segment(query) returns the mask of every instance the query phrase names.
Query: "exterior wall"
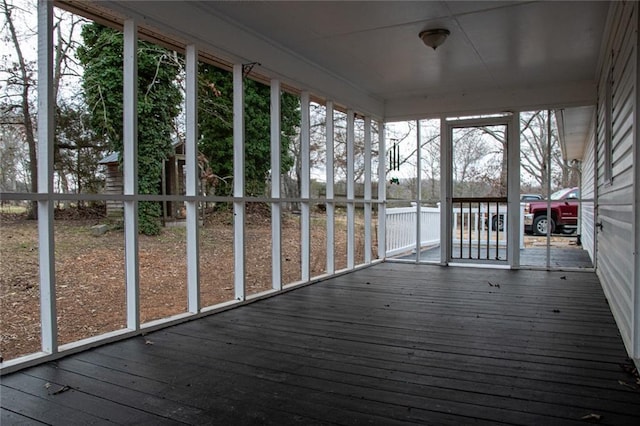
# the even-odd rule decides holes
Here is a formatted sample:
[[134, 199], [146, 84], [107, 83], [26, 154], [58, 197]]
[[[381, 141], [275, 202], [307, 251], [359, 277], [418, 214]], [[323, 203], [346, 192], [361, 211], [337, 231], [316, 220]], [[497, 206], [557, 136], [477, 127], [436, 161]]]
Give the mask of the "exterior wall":
[[579, 232], [583, 248], [588, 252], [591, 259], [594, 264], [596, 259], [595, 233], [595, 210], [596, 184], [595, 151], [596, 147], [595, 128], [594, 124], [590, 130], [589, 137], [582, 163], [581, 176], [581, 196], [582, 202], [580, 212], [580, 217], [581, 223]]
[[[636, 249], [633, 236], [636, 229], [634, 214], [635, 171], [634, 166], [634, 141], [637, 137], [637, 88], [638, 2], [613, 2], [610, 10], [608, 38], [602, 53], [601, 68], [598, 75], [597, 142], [597, 220], [603, 225], [597, 236], [597, 272], [628, 351], [637, 360], [638, 355], [634, 349], [634, 322], [637, 322], [638, 312], [634, 305], [636, 281], [634, 253]], [[612, 70], [612, 115], [611, 148], [612, 179], [607, 181], [605, 171], [606, 152], [605, 129], [606, 89], [610, 70]]]
[[[185, 163], [183, 155], [169, 157], [165, 162], [163, 171], [164, 175], [163, 180], [163, 194], [172, 195], [185, 195], [184, 178], [183, 167]], [[167, 201], [164, 207], [164, 214], [165, 218], [185, 218], [184, 206], [184, 202], [178, 201]]]
[[[185, 195], [184, 181], [184, 175], [182, 169], [184, 165], [184, 159], [179, 157], [170, 157], [165, 163], [163, 185], [165, 185], [163, 195], [167, 194], [172, 195]], [[106, 180], [104, 193], [108, 195], [123, 195], [123, 175], [118, 162], [105, 163], [106, 169]], [[170, 201], [166, 202], [165, 213], [165, 217], [183, 217], [183, 202], [174, 202]], [[107, 216], [114, 217], [123, 217], [123, 202], [109, 199], [106, 203]]]
[[[122, 173], [119, 168], [118, 163], [108, 163], [106, 166], [106, 184], [104, 193], [108, 195], [121, 195], [123, 192], [123, 178]], [[107, 216], [122, 217], [123, 213], [123, 204], [121, 201], [109, 200], [106, 203], [106, 208]]]

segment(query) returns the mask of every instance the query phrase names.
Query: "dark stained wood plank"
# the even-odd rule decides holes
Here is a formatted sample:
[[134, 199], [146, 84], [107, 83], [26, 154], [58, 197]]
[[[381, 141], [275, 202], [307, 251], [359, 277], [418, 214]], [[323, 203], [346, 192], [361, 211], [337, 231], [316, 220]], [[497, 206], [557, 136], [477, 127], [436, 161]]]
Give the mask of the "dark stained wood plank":
[[[44, 365], [31, 370], [27, 373], [43, 380], [57, 380], [74, 388], [95, 396], [99, 395], [106, 400], [105, 406], [112, 403], [126, 407], [136, 408], [143, 412], [142, 421], [135, 421], [134, 423], [143, 422], [149, 424], [198, 424], [202, 418], [216, 418], [222, 421], [229, 421], [224, 410], [216, 410], [215, 405], [209, 406], [207, 411], [189, 404], [178, 404], [161, 396], [167, 386], [157, 386], [155, 393], [141, 392], [133, 390], [127, 383], [109, 383], [92, 377], [92, 371], [87, 374], [82, 374], [49, 365]], [[252, 418], [254, 413], [250, 410], [242, 414]]]
[[[550, 265], [554, 268], [593, 268], [593, 264], [587, 251], [579, 247], [569, 248], [564, 248], [552, 247], [550, 251]], [[546, 267], [546, 247], [527, 247], [520, 251], [520, 264], [526, 267]], [[421, 250], [420, 260], [424, 262], [440, 262], [440, 247]], [[398, 256], [400, 258], [406, 260], [416, 260], [415, 252]], [[486, 258], [486, 249], [482, 249], [480, 257], [482, 259]], [[502, 250], [500, 250], [501, 259], [506, 259], [506, 252]], [[459, 246], [457, 246], [456, 256], [459, 256]], [[495, 248], [491, 253], [495, 257]], [[473, 256], [477, 258], [475, 250]], [[468, 253], [465, 251], [463, 257]]]
[[[288, 409], [289, 401], [280, 393], [276, 394], [274, 400], [266, 404], [263, 392], [260, 398], [249, 402], [252, 406], [250, 410], [244, 409], [237, 411], [238, 403], [255, 396], [256, 388], [241, 391], [236, 385], [223, 389], [219, 388], [234, 382], [237, 378], [232, 375], [217, 375], [213, 377], [209, 371], [204, 372], [200, 370], [193, 374], [186, 374], [181, 365], [156, 358], [149, 358], [150, 362], [143, 363], [128, 359], [114, 357], [92, 352], [86, 359], [69, 359], [60, 367], [79, 374], [96, 374], [105, 383], [119, 384], [126, 383], [125, 387], [157, 396], [167, 400], [206, 410], [210, 418], [225, 424], [244, 424], [257, 421], [261, 423], [284, 424], [297, 423], [306, 425], [323, 424], [331, 424], [327, 415], [321, 415], [322, 420], [311, 418], [313, 412], [326, 413], [326, 406], [322, 411], [303, 400], [296, 402], [296, 406], [305, 407], [301, 414], [295, 413]], [[131, 371], [136, 371], [136, 380], [126, 380], [131, 377]], [[171, 371], [176, 371], [180, 375], [172, 375]], [[164, 373], [160, 372], [158, 367], [164, 368]], [[341, 413], [331, 413], [332, 416], [337, 416]]]
[[[587, 251], [579, 247], [567, 248], [562, 248], [552, 247], [550, 251], [550, 263], [552, 267], [592, 268], [593, 264]], [[541, 248], [537, 247], [528, 247], [521, 251], [520, 260], [521, 265], [544, 267], [546, 266], [546, 247]]]
[[[584, 424], [582, 417], [592, 413], [602, 416], [599, 424], [635, 425], [640, 417], [640, 391], [632, 389], [634, 381], [621, 367], [628, 359], [595, 273], [578, 272], [513, 271], [489, 269], [451, 268], [410, 264], [386, 263], [331, 279], [246, 306], [78, 354], [9, 376], [8, 389], [58, 406], [58, 411], [85, 404], [83, 414], [100, 416], [100, 407], [122, 407], [117, 422], [132, 418], [152, 424], [155, 420], [193, 424], [363, 424]], [[68, 384], [75, 390], [51, 398], [44, 394], [42, 383]], [[47, 422], [47, 420], [5, 404], [3, 397], [3, 410]]]
[[81, 411], [79, 407], [71, 408], [64, 406], [52, 401], [35, 396], [31, 394], [14, 389], [3, 384], [1, 388], [2, 402], [3, 409], [4, 408], [20, 414], [33, 420], [52, 425], [82, 425], [105, 424], [116, 424]]
[[[306, 383], [313, 379], [327, 380], [335, 383], [339, 386], [356, 386], [366, 388], [374, 387], [379, 390], [387, 390], [400, 395], [409, 400], [413, 397], [422, 398], [427, 395], [435, 400], [446, 401], [452, 405], [451, 411], [473, 412], [471, 408], [458, 409], [453, 402], [464, 404], [473, 400], [473, 404], [482, 406], [485, 414], [490, 414], [490, 407], [515, 411], [513, 415], [520, 421], [527, 418], [526, 414], [530, 412], [539, 414], [537, 420], [547, 423], [554, 421], [544, 417], [556, 415], [573, 419], [588, 408], [571, 410], [569, 405], [558, 405], [557, 398], [546, 403], [540, 403], [530, 398], [524, 398], [512, 392], [503, 397], [490, 387], [485, 386], [485, 392], [480, 392], [478, 386], [462, 389], [451, 389], [447, 386], [436, 386], [431, 379], [421, 383], [415, 379], [422, 376], [424, 368], [413, 369], [408, 380], [401, 380], [395, 377], [396, 368], [395, 363], [386, 363], [390, 370], [385, 374], [379, 374], [379, 370], [368, 370], [365, 374], [357, 373], [357, 368], [337, 368], [338, 363], [332, 362], [322, 369], [320, 362], [306, 363], [301, 362], [302, 357], [285, 357], [281, 352], [276, 350], [269, 356], [268, 352], [254, 346], [245, 348], [240, 346], [234, 356], [234, 362], [284, 372], [295, 371], [297, 375], [303, 376], [302, 380]], [[215, 351], [216, 345], [209, 345], [205, 336], [197, 336], [190, 344], [173, 336], [167, 336], [167, 343], [180, 344], [180, 354], [185, 350], [192, 354], [206, 353], [208, 357]], [[608, 416], [615, 416], [616, 421], [626, 421], [634, 419], [639, 410], [631, 410], [628, 416], [609, 412]], [[503, 411], [504, 420], [509, 422], [509, 413]], [[251, 355], [258, 349], [261, 356]], [[593, 404], [600, 401], [593, 399], [589, 403]], [[216, 358], [216, 364], [224, 361]], [[446, 406], [445, 402], [440, 402], [440, 405]]]
[[[278, 393], [295, 391], [291, 394], [292, 406], [297, 405], [297, 398], [318, 403], [325, 406], [324, 410], [343, 409], [347, 414], [345, 418], [349, 419], [356, 415], [360, 418], [371, 413], [377, 416], [376, 423], [386, 423], [398, 418], [407, 421], [431, 421], [441, 424], [457, 424], [469, 422], [466, 418], [469, 414], [459, 408], [463, 406], [476, 411], [473, 417], [475, 424], [491, 424], [481, 416], [492, 411], [502, 415], [510, 415], [506, 410], [477, 407], [472, 404], [458, 403], [399, 391], [405, 384], [392, 391], [381, 388], [379, 380], [375, 380], [376, 387], [363, 386], [322, 376], [303, 374], [297, 370], [301, 367], [294, 364], [290, 364], [281, 369], [282, 361], [262, 357], [262, 351], [246, 351], [245, 348], [228, 345], [222, 350], [234, 352], [225, 357], [213, 357], [212, 352], [217, 348], [209, 347], [195, 339], [189, 344], [182, 342], [175, 348], [156, 343], [147, 352], [174, 362], [189, 359], [188, 363], [193, 365], [181, 365], [181, 371], [192, 371], [193, 375], [213, 374], [211, 382], [224, 386], [226, 380], [220, 380], [221, 375], [231, 374], [228, 379], [245, 389], [255, 389], [264, 399], [276, 389]], [[209, 366], [206, 372], [202, 372], [203, 366]], [[314, 371], [319, 371], [314, 367], [310, 368]], [[122, 355], [127, 356], [130, 351]]]
[[[563, 321], [559, 317], [553, 320], [539, 319], [535, 321], [526, 320], [531, 324], [530, 330], [523, 331], [523, 327], [510, 318], [501, 321], [481, 311], [476, 311], [465, 316], [456, 315], [452, 308], [440, 313], [415, 312], [390, 305], [387, 309], [370, 308], [364, 316], [357, 318], [339, 310], [338, 302], [333, 302], [329, 308], [322, 311], [306, 312], [293, 311], [287, 308], [271, 307], [261, 310], [256, 309], [250, 312], [248, 316], [268, 316], [275, 319], [307, 321], [311, 327], [317, 321], [338, 321], [348, 325], [379, 330], [383, 332], [387, 330], [397, 330], [420, 335], [426, 332], [433, 333], [441, 332], [450, 340], [458, 335], [470, 338], [477, 335], [478, 330], [482, 331], [482, 339], [497, 339], [496, 343], [504, 343], [508, 345], [510, 341], [504, 342], [505, 337], [516, 344], [524, 340], [531, 341], [532, 338], [542, 343], [547, 342], [564, 346], [569, 350], [580, 343], [593, 342], [593, 334], [577, 333], [569, 333], [569, 330], [561, 330], [557, 321]], [[598, 341], [603, 352], [608, 353], [606, 343], [617, 342], [616, 338], [604, 335]], [[615, 331], [614, 327], [601, 327], [602, 333]], [[558, 316], [558, 314], [550, 312], [546, 315]], [[440, 318], [444, 315], [448, 316], [445, 320]], [[356, 303], [351, 308], [358, 307]], [[581, 324], [584, 330], [586, 324]]]
[[[349, 380], [345, 381], [345, 377], [350, 375], [350, 371], [342, 371], [334, 376], [331, 368], [325, 372], [326, 375], [317, 376], [321, 371], [315, 363], [308, 366], [308, 372], [302, 376], [303, 366], [295, 362], [295, 357], [291, 362], [282, 364], [282, 370], [277, 366], [284, 361], [276, 355], [272, 357], [265, 357], [265, 352], [252, 348], [244, 348], [233, 345], [235, 349], [234, 356], [221, 358], [214, 357], [214, 362], [202, 362], [232, 371], [236, 367], [232, 364], [227, 364], [227, 359], [232, 359], [236, 362], [242, 364], [241, 371], [246, 371], [249, 366], [267, 370], [259, 374], [275, 376], [280, 377], [279, 371], [291, 380], [296, 377], [287, 376], [292, 369], [296, 372], [296, 376], [302, 375], [301, 382], [308, 386], [315, 379], [325, 380], [334, 382], [335, 392], [341, 392], [345, 387], [356, 386], [367, 389], [374, 385], [379, 392], [384, 388], [384, 378], [378, 377], [372, 378], [360, 377], [364, 382]], [[148, 352], [155, 352], [157, 348], [163, 347], [162, 356], [166, 356], [177, 360], [185, 352], [189, 352], [189, 359], [196, 359], [201, 356], [208, 360], [217, 349], [216, 345], [209, 347], [206, 342], [195, 338], [190, 345], [182, 341], [177, 342], [180, 347], [174, 355], [169, 354], [173, 349], [166, 348], [162, 341], [155, 340], [154, 347]], [[402, 395], [405, 400], [422, 397], [424, 389], [415, 389], [415, 385], [402, 381], [399, 385], [403, 391], [393, 386], [391, 390], [395, 395]], [[454, 405], [447, 410], [460, 411], [452, 402], [459, 398], [459, 402], [464, 404], [468, 397], [464, 392], [450, 392], [445, 402], [439, 401], [439, 406]], [[522, 401], [517, 398], [508, 401], [517, 412], [515, 416], [520, 420], [528, 417], [522, 411]], [[486, 414], [490, 414], [492, 410], [487, 404], [482, 404], [482, 411]], [[475, 399], [474, 404], [481, 398], [477, 394], [477, 389], [469, 392]], [[546, 419], [544, 415], [538, 415], [538, 421], [553, 422], [552, 418]], [[177, 344], [175, 339], [169, 336], [167, 343]], [[553, 407], [544, 407], [546, 414]], [[431, 388], [431, 393], [437, 393], [438, 389]], [[532, 406], [536, 404], [528, 401], [527, 405]], [[324, 386], [321, 381], [317, 386]], [[462, 412], [469, 412], [469, 407]], [[434, 396], [435, 401], [440, 399]], [[563, 408], [565, 414], [567, 409]], [[156, 338], [160, 337], [156, 333]]]
[[[275, 318], [266, 314], [261, 315], [253, 313], [244, 318], [231, 321], [229, 326], [240, 327], [247, 338], [260, 338], [262, 333], [262, 327], [252, 330], [256, 321], [263, 322], [269, 322], [269, 329], [275, 332], [285, 332], [290, 328], [293, 321], [304, 327], [307, 334], [323, 338], [338, 338], [355, 341], [367, 341], [371, 343], [383, 342], [391, 345], [415, 348], [428, 348], [437, 347], [441, 350], [445, 349], [449, 352], [473, 353], [498, 358], [520, 359], [544, 363], [567, 364], [575, 365], [581, 362], [593, 368], [599, 367], [605, 370], [619, 370], [619, 363], [625, 359], [618, 355], [614, 357], [573, 351], [565, 351], [554, 348], [540, 347], [540, 342], [531, 340], [523, 342], [525, 346], [518, 346], [518, 342], [487, 342], [475, 335], [470, 335], [463, 340], [452, 339], [452, 335], [447, 336], [447, 332], [438, 332], [439, 336], [434, 336], [435, 332], [427, 330], [421, 332], [393, 327], [378, 327], [368, 324], [353, 324], [342, 322], [338, 331], [328, 328], [322, 328], [323, 320], [288, 316], [284, 318]], [[536, 347], [526, 346], [534, 343]], [[220, 332], [224, 337], [224, 329]]]
[[[208, 332], [206, 328], [201, 333], [196, 329], [189, 329], [181, 328], [179, 333], [199, 339], [215, 341], [220, 347], [226, 344], [243, 345], [248, 346], [250, 352], [260, 349], [264, 351], [271, 349], [276, 352], [278, 357], [289, 353], [297, 357], [314, 357], [315, 353], [308, 350], [313, 342], [321, 351], [319, 356], [326, 357], [330, 355], [334, 361], [342, 360], [345, 364], [352, 360], [360, 362], [364, 360], [368, 363], [373, 363], [378, 368], [384, 368], [399, 371], [405, 366], [409, 372], [413, 368], [419, 368], [423, 366], [424, 360], [415, 356], [416, 352], [413, 347], [397, 352], [397, 361], [393, 352], [380, 352], [380, 346], [374, 351], [368, 351], [365, 345], [361, 345], [358, 351], [352, 350], [345, 350], [342, 344], [333, 349], [329, 347], [327, 343], [312, 336], [306, 336], [310, 340], [306, 341], [295, 333], [274, 333], [263, 326], [256, 325], [254, 331], [244, 329], [238, 334], [238, 328], [234, 328], [236, 334], [223, 332], [224, 326], [217, 324], [215, 333]], [[475, 369], [458, 364], [451, 365], [451, 361], [444, 359], [439, 365], [434, 358], [429, 360], [429, 372], [436, 369], [436, 364], [441, 366], [442, 374], [454, 374], [462, 371], [465, 377], [470, 374], [485, 374], [479, 382], [491, 382], [491, 378], [504, 378], [505, 382], [513, 386], [513, 379], [523, 380], [523, 375], [519, 369], [492, 369], [484, 363], [478, 363]], [[599, 385], [605, 384], [609, 392], [613, 392], [616, 398], [624, 398], [624, 393], [628, 393], [628, 389], [621, 387], [614, 377], [626, 378], [618, 365], [616, 371], [607, 373], [605, 381], [592, 382]], [[540, 389], [548, 389], [551, 384], [560, 382], [563, 377], [556, 372], [549, 374], [542, 369], [541, 376], [552, 382], [540, 382]], [[591, 394], [595, 397], [601, 397], [602, 387], [584, 387], [584, 380], [579, 380], [579, 384], [575, 387], [585, 396], [584, 390], [592, 389]], [[619, 390], [623, 390], [619, 395], [615, 392]], [[632, 394], [631, 399], [635, 400], [636, 396]], [[358, 357], [351, 354], [357, 353]], [[526, 386], [533, 385], [529, 382]], [[573, 379], [572, 375], [567, 377]]]
[[37, 373], [38, 369], [33, 369], [30, 373], [10, 376], [2, 380], [4, 385], [55, 404], [72, 409], [80, 410], [105, 422], [111, 422], [116, 424], [129, 423], [134, 423], [138, 424], [151, 421], [157, 424], [171, 424], [176, 423], [159, 416], [155, 416], [151, 413], [114, 402], [108, 399], [108, 389], [101, 387], [101, 395], [92, 395], [84, 390], [88, 387], [84, 381], [66, 381], [63, 375], [56, 374], [50, 375], [45, 379], [39, 378], [32, 375]]
[[[190, 353], [181, 349], [169, 350], [154, 343], [153, 347], [143, 352], [129, 350], [117, 352], [129, 366], [134, 358], [142, 365], [146, 364], [163, 365], [167, 370], [172, 365], [180, 364], [180, 371], [187, 377], [190, 387], [198, 386], [199, 381], [204, 380], [207, 384], [207, 392], [238, 398], [245, 404], [260, 405], [267, 403], [277, 407], [282, 403], [279, 399], [284, 398], [288, 403], [286, 408], [295, 412], [302, 408], [302, 412], [312, 415], [315, 411], [325, 421], [329, 420], [341, 424], [350, 423], [355, 420], [376, 424], [400, 424], [398, 419], [413, 422], [417, 417], [422, 422], [427, 418], [442, 424], [460, 424], [461, 415], [453, 415], [446, 413], [428, 412], [420, 407], [414, 407], [404, 404], [380, 403], [374, 406], [363, 397], [340, 393], [341, 384], [327, 381], [321, 382], [330, 385], [330, 389], [311, 386], [309, 379], [290, 383], [288, 379], [296, 375], [264, 365], [254, 366], [245, 362], [235, 363], [227, 360], [236, 358], [239, 347], [227, 346], [223, 350], [235, 352], [224, 358], [214, 358], [207, 347], [204, 354]], [[474, 419], [473, 424], [491, 424], [480, 419]], [[253, 350], [254, 356], [260, 357], [260, 352]], [[260, 395], [260, 399], [251, 400], [256, 394]], [[227, 383], [233, 383], [233, 388], [228, 388]], [[103, 348], [103, 352], [111, 348]], [[189, 360], [185, 366], [185, 359]]]
[[33, 426], [37, 426], [46, 424], [27, 417], [15, 412], [7, 410], [3, 407], [0, 407], [0, 425], [10, 425]]

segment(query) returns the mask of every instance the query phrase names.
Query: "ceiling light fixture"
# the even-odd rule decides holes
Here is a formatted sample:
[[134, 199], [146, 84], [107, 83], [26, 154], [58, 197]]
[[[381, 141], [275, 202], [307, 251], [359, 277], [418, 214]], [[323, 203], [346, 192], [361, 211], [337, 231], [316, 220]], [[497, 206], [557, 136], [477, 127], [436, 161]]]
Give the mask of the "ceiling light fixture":
[[435, 50], [438, 46], [442, 45], [451, 32], [447, 29], [439, 28], [435, 29], [425, 30], [419, 33], [419, 37], [424, 43], [426, 45], [434, 49]]

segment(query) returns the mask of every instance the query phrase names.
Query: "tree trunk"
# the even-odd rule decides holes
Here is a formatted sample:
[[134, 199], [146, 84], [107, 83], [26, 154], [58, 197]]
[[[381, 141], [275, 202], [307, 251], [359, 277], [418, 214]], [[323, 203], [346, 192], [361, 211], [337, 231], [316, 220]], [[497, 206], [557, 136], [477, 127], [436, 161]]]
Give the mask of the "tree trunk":
[[[12, 19], [10, 6], [3, 0], [4, 11], [7, 24], [8, 24], [11, 40], [14, 45], [18, 59], [19, 70], [22, 87], [21, 97], [22, 121], [29, 150], [29, 169], [31, 184], [31, 192], [37, 193], [38, 189], [38, 180], [37, 175], [38, 171], [36, 143], [29, 102], [29, 96], [30, 80], [27, 71], [27, 67], [19, 42], [15, 27]], [[27, 216], [31, 219], [37, 218], [37, 202], [33, 201]]]

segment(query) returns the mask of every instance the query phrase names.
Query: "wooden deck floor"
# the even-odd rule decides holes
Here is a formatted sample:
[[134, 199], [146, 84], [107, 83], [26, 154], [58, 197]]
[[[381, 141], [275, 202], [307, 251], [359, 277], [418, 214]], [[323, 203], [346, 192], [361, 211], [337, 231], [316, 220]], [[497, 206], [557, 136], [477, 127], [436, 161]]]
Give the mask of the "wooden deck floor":
[[[586, 269], [593, 268], [593, 264], [587, 251], [579, 247], [552, 247], [550, 250], [550, 265], [551, 269], [571, 268], [576, 269]], [[545, 268], [546, 264], [547, 249], [543, 247], [528, 247], [520, 250], [520, 266], [526, 268], [526, 267]], [[420, 260], [423, 262], [440, 262], [441, 255], [439, 246], [422, 250], [420, 254]], [[475, 251], [471, 254], [477, 259], [491, 259], [495, 258], [495, 248], [490, 251], [490, 255], [487, 257], [487, 251], [483, 249], [479, 252]], [[405, 260], [415, 260], [416, 256], [414, 253], [397, 256]], [[507, 254], [505, 249], [500, 249], [499, 253], [500, 259], [507, 260]], [[464, 251], [463, 258], [468, 256], [466, 251]]]
[[143, 336], [112, 344], [2, 377], [2, 426], [13, 424], [205, 424], [381, 424], [521, 424], [526, 425], [585, 424], [584, 416], [599, 415], [598, 424], [637, 425], [640, 414], [640, 391], [634, 387], [634, 378], [621, 367], [628, 362], [615, 325], [594, 273], [584, 272], [509, 271], [384, 263], [252, 304]]

